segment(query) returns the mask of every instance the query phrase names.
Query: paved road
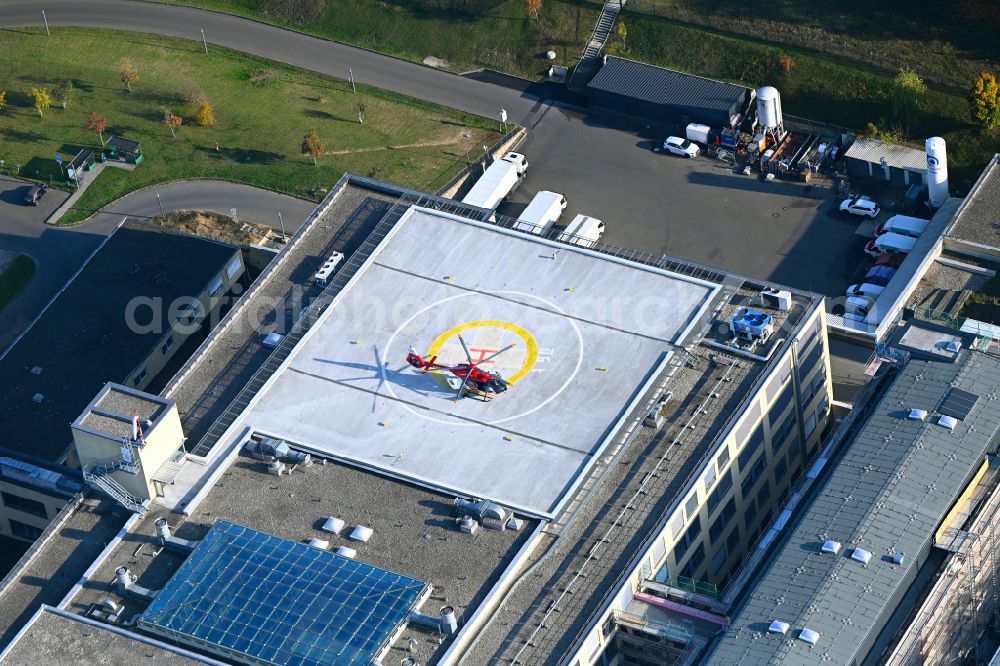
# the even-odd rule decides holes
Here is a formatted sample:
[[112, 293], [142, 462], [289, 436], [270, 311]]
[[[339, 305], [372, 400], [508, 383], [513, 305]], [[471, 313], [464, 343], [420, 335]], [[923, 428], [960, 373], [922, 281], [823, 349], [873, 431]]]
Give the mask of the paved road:
[[116, 228], [124, 216], [143, 218], [159, 215], [158, 192], [165, 212], [177, 210], [210, 210], [229, 215], [231, 208], [236, 208], [238, 218], [279, 228], [277, 212], [282, 211], [286, 231], [290, 233], [298, 228], [315, 206], [312, 202], [243, 185], [213, 181], [191, 181], [174, 183], [140, 191], [127, 196], [79, 227], [61, 228], [45, 225], [44, 220], [68, 197], [64, 191], [51, 190], [38, 207], [23, 206], [23, 197], [29, 185], [21, 180], [0, 176], [0, 247], [28, 255], [36, 261], [36, 273], [26, 290], [0, 313], [0, 350], [4, 349], [34, 318], [51, 298], [70, 280], [86, 259], [109, 233]]
[[0, 5], [0, 24], [8, 26], [41, 25], [43, 8], [50, 26], [82, 26], [130, 30], [200, 40], [202, 28], [209, 42], [295, 65], [343, 79], [347, 78], [350, 67], [357, 81], [488, 117], [497, 117], [501, 107], [506, 108], [512, 122], [525, 124], [541, 106], [536, 100], [515, 89], [485, 83], [343, 44], [313, 37], [235, 16], [187, 7], [123, 0], [54, 0], [43, 3], [25, 0], [4, 0]]

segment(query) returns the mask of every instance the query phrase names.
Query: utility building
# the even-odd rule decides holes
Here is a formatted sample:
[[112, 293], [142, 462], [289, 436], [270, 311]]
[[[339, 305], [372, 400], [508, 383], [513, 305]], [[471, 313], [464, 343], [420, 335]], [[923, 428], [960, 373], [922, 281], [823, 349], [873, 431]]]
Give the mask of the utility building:
[[618, 57], [607, 56], [602, 67], [587, 85], [587, 94], [591, 105], [621, 113], [644, 118], [667, 125], [684, 126], [690, 123], [701, 123], [718, 129], [732, 127], [745, 117], [755, 93], [752, 89]]

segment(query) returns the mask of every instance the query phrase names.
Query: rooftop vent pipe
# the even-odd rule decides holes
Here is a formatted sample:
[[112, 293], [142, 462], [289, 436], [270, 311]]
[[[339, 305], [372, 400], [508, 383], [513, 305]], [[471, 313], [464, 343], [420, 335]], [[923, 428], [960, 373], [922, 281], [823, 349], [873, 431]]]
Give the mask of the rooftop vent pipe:
[[166, 518], [158, 518], [154, 523], [158, 540], [162, 546], [185, 553], [190, 553], [198, 545], [198, 541], [185, 540], [173, 536]]
[[158, 590], [153, 590], [140, 586], [135, 583], [135, 577], [131, 575], [127, 567], [121, 566], [115, 570], [116, 585], [120, 593], [124, 596], [128, 595], [150, 601], [154, 600], [159, 592]]

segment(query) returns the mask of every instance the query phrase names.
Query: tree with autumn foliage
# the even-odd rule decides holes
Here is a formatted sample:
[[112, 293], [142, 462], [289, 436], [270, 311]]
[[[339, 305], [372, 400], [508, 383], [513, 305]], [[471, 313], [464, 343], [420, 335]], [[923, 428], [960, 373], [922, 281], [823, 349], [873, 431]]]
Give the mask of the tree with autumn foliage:
[[1000, 87], [994, 74], [990, 72], [982, 72], [976, 80], [970, 95], [970, 103], [974, 119], [985, 129], [991, 129], [1000, 125]]
[[33, 105], [41, 117], [43, 117], [43, 111], [51, 106], [51, 98], [48, 90], [41, 88], [31, 88], [30, 93], [33, 100]]
[[96, 112], [91, 112], [88, 117], [86, 129], [98, 133], [102, 146], [104, 145], [103, 134], [107, 127], [107, 119]]
[[216, 119], [213, 104], [207, 100], [203, 99], [199, 101], [197, 111], [197, 123], [201, 126], [212, 126], [216, 124]]
[[542, 7], [542, 0], [525, 0], [526, 9], [529, 14], [533, 15], [536, 21], [538, 20], [539, 16], [539, 12]]
[[314, 165], [318, 165], [317, 158], [322, 155], [325, 150], [325, 145], [320, 138], [316, 128], [311, 128], [308, 134], [305, 134], [301, 148], [302, 154], [312, 157]]
[[126, 86], [128, 91], [132, 92], [131, 84], [139, 80], [139, 74], [128, 58], [123, 58], [120, 62], [119, 66], [120, 70], [121, 80]]
[[175, 130], [182, 125], [183, 119], [179, 116], [175, 114], [169, 109], [164, 109], [163, 123], [171, 132], [172, 137], [176, 138]]
[[7, 94], [5, 90], [0, 90], [0, 110], [2, 110], [6, 104], [6, 94]]

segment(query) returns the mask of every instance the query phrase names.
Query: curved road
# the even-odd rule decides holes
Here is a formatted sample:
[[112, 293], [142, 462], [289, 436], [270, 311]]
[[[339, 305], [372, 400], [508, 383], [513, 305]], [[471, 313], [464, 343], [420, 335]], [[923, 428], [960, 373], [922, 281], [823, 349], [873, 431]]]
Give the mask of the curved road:
[[377, 53], [232, 15], [176, 5], [166, 5], [128, 0], [55, 0], [42, 3], [25, 0], [4, 0], [0, 5], [0, 26], [41, 26], [43, 8], [50, 26], [83, 26], [126, 30], [166, 35], [200, 41], [203, 29], [209, 44], [216, 44], [305, 68], [345, 80], [351, 67], [356, 81], [496, 119], [502, 106], [507, 110], [511, 121], [525, 126], [544, 105], [518, 90], [482, 82]]
[[141, 219], [159, 215], [157, 195], [165, 213], [180, 210], [209, 210], [228, 215], [234, 207], [240, 219], [279, 228], [278, 211], [282, 213], [286, 233], [294, 232], [316, 206], [311, 202], [245, 185], [216, 181], [181, 181], [137, 191], [110, 205], [80, 227], [62, 228], [46, 225], [43, 221], [67, 196], [65, 192], [51, 190], [38, 208], [23, 206], [21, 202], [27, 186], [23, 181], [0, 176], [0, 247], [31, 256], [36, 261], [36, 273], [26, 289], [0, 313], [0, 350], [6, 350], [8, 344], [20, 334], [56, 293], [67, 283], [106, 236], [127, 216]]

